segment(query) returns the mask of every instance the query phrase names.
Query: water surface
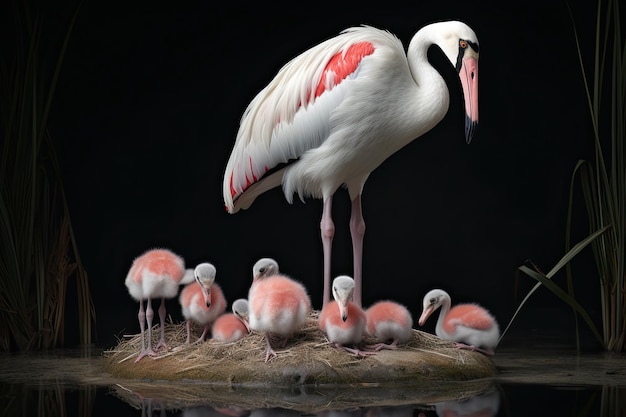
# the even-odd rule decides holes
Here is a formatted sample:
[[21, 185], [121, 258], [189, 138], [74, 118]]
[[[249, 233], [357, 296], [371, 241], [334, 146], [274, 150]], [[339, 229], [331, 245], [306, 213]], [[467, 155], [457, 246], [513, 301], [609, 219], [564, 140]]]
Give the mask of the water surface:
[[302, 386], [280, 389], [264, 386], [245, 388], [186, 381], [177, 382], [124, 380], [117, 379], [105, 372], [102, 366], [102, 353], [99, 349], [69, 350], [33, 354], [0, 354], [0, 416], [142, 416], [147, 415], [170, 416], [421, 416], [538, 416], [543, 415], [585, 417], [589, 416], [616, 417], [626, 414], [626, 360], [623, 355], [602, 353], [576, 355], [575, 351], [545, 347], [541, 349], [499, 349], [493, 359], [499, 372], [493, 378], [462, 382], [434, 382], [397, 386], [391, 380], [376, 384], [325, 387]]

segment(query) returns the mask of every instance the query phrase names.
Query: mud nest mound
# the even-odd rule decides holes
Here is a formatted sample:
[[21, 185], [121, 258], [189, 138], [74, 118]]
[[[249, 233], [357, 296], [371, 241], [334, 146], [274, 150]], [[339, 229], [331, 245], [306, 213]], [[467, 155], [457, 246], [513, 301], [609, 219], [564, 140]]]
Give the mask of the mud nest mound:
[[[376, 354], [365, 357], [357, 356], [331, 345], [318, 327], [318, 311], [313, 311], [300, 331], [293, 335], [283, 349], [276, 349], [277, 355], [265, 364], [266, 343], [263, 336], [254, 332], [238, 341], [226, 344], [209, 339], [202, 343], [186, 344], [186, 328], [184, 324], [166, 323], [165, 332], [168, 349], [155, 357], [145, 357], [139, 363], [134, 362], [141, 348], [141, 338], [139, 334], [125, 337], [116, 347], [103, 352], [105, 370], [116, 377], [136, 380], [197, 381], [228, 385], [291, 387], [295, 385], [354, 384], [395, 384], [418, 383], [422, 380], [433, 382], [464, 381], [495, 376], [496, 370], [492, 359], [480, 353], [456, 348], [452, 343], [431, 334], [415, 330], [411, 339], [394, 350], [382, 350]], [[157, 325], [152, 332], [155, 346], [160, 333]], [[200, 329], [196, 329], [191, 340], [197, 340]], [[373, 340], [365, 340], [363, 344], [372, 344]], [[272, 340], [274, 347], [277, 340]]]

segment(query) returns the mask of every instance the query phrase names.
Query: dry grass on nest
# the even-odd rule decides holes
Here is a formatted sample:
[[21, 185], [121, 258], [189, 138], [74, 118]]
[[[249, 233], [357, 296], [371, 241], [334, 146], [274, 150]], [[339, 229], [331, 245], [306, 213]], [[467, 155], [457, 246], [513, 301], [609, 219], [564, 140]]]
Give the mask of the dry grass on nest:
[[[481, 354], [455, 348], [453, 344], [434, 335], [415, 330], [412, 339], [395, 350], [384, 350], [375, 355], [367, 357], [358, 357], [331, 345], [318, 327], [318, 311], [313, 311], [301, 330], [294, 335], [283, 349], [276, 349], [277, 355], [265, 364], [266, 343], [263, 335], [254, 332], [239, 341], [226, 344], [209, 339], [203, 343], [186, 344], [186, 328], [184, 324], [166, 323], [165, 334], [169, 349], [154, 358], [146, 357], [138, 363], [133, 363], [141, 349], [141, 335], [134, 335], [120, 341], [116, 347], [104, 352], [105, 368], [115, 376], [133, 379], [153, 379], [174, 380], [189, 379], [228, 384], [270, 384], [281, 386], [297, 384], [352, 383], [362, 382], [399, 381], [424, 375], [445, 380], [466, 380], [493, 375], [495, 369], [491, 360]], [[153, 344], [158, 341], [160, 330], [157, 325], [153, 330]], [[277, 339], [272, 339], [272, 345], [276, 347]], [[191, 338], [199, 338], [196, 331]], [[364, 345], [374, 341], [365, 339]]]

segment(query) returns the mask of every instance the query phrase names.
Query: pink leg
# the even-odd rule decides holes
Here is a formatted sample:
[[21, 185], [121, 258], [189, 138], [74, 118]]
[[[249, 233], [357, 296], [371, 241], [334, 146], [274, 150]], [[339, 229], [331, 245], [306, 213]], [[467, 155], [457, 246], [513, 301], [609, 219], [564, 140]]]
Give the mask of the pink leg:
[[164, 332], [165, 322], [166, 311], [165, 304], [165, 298], [161, 298], [161, 304], [158, 311], [159, 312], [160, 322], [160, 339], [156, 347], [157, 351], [161, 349], [167, 349], [167, 346], [165, 340], [165, 336]]
[[472, 350], [478, 352], [482, 353], [489, 356], [493, 356], [494, 355], [494, 351], [493, 350], [483, 349], [473, 345], [469, 345], [459, 342], [455, 342], [455, 346], [460, 349]]
[[352, 202], [350, 225], [350, 229], [353, 248], [353, 265], [355, 286], [354, 291], [354, 296], [353, 300], [356, 305], [360, 307], [362, 306], [362, 262], [363, 242], [366, 226], [362, 215], [361, 198], [360, 193]]
[[204, 327], [203, 333], [201, 335], [198, 340], [198, 342], [203, 342], [205, 339], [205, 337], [208, 332], [210, 327], [210, 323], [207, 323]]
[[379, 343], [372, 345], [367, 345], [366, 347], [373, 350], [378, 351], [385, 349], [393, 350], [397, 349], [397, 343], [399, 343], [395, 340], [388, 344], [384, 343]]
[[335, 231], [335, 227], [332, 218], [332, 196], [323, 202], [323, 207], [322, 218], [320, 224], [321, 235], [323, 247], [324, 265], [324, 277], [323, 300], [322, 309], [330, 300], [330, 291], [331, 263], [332, 243]]
[[143, 299], [139, 301], [140, 305], [138, 315], [138, 320], [140, 325], [141, 333], [142, 345], [141, 352], [139, 353], [143, 353], [144, 349], [145, 345], [146, 347], [145, 340], [145, 322], [146, 316], [143, 303]]
[[361, 356], [364, 357], [377, 354], [377, 352], [375, 351], [364, 351], [357, 348], [353, 348], [343, 345], [336, 343], [335, 345], [336, 347], [344, 350], [357, 356]]
[[[146, 307], [145, 317], [147, 324], [147, 345], [144, 349], [143, 340], [144, 329], [143, 324], [143, 320], [141, 320], [142, 336], [142, 350], [139, 355], [135, 361], [135, 363], [139, 362], [143, 357], [148, 356], [154, 356], [155, 353], [152, 347], [152, 324], [154, 313], [151, 304], [151, 299], [147, 298]], [[142, 305], [140, 301], [140, 311], [139, 316], [142, 317]]]
[[266, 354], [265, 363], [266, 363], [272, 358], [277, 355], [276, 354], [276, 353], [272, 347], [270, 342], [270, 338], [269, 334], [266, 334], [265, 336], [267, 344]]
[[190, 344], [190, 340], [191, 326], [191, 321], [189, 318], [186, 322], [187, 337], [186, 344]]

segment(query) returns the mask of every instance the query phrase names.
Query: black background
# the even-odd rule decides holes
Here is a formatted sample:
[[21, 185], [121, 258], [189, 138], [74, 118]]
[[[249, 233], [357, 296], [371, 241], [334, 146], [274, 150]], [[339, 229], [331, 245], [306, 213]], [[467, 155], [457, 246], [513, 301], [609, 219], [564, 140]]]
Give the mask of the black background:
[[[438, 126], [387, 160], [369, 178], [363, 194], [363, 211], [367, 227], [364, 248], [364, 306], [386, 297], [406, 304], [418, 320], [423, 295], [433, 287], [445, 288], [456, 302], [478, 302], [492, 311], [504, 329], [534, 280], [522, 274], [516, 282], [516, 269], [530, 259], [546, 272], [564, 255], [566, 210], [571, 176], [577, 160], [592, 158], [592, 133], [572, 24], [565, 1], [488, 2], [389, 2], [368, 7], [358, 3], [285, 6], [232, 4], [215, 6], [204, 0], [173, 3], [88, 1], [82, 4], [59, 80], [49, 125], [57, 151], [80, 254], [88, 273], [97, 315], [96, 344], [111, 348], [120, 335], [138, 332], [137, 304], [128, 294], [123, 282], [133, 259], [151, 247], [167, 247], [184, 257], [189, 268], [205, 260], [217, 266], [217, 279], [229, 301], [246, 296], [253, 263], [262, 256], [275, 257], [283, 272], [306, 284], [315, 308], [321, 307], [323, 262], [319, 230], [321, 200], [287, 203], [279, 188], [260, 196], [248, 210], [229, 216], [222, 201], [222, 176], [244, 107], [290, 58], [349, 26], [366, 24], [390, 30], [407, 45], [415, 31], [430, 22], [448, 19], [464, 20], [475, 30], [480, 42], [479, 83], [480, 125], [471, 145], [464, 142], [461, 86], [436, 50], [430, 56], [449, 82], [452, 97], [449, 113]], [[541, 335], [559, 335], [566, 344], [575, 341], [572, 312], [546, 289], [540, 289], [521, 312], [503, 343], [515, 343]], [[336, 231], [333, 252], [333, 275], [352, 273], [351, 241], [348, 229], [349, 203], [345, 189], [337, 192], [333, 209]], [[599, 317], [599, 284], [590, 249], [582, 252], [573, 263], [578, 295], [596, 321]], [[62, 3], [37, 7], [50, 31], [50, 53], [53, 57], [76, 4]], [[594, 2], [572, 1], [571, 6], [587, 64], [593, 59]], [[577, 192], [574, 240], [581, 240], [589, 232], [583, 203]], [[68, 310], [67, 344], [76, 343], [72, 308]], [[183, 320], [176, 298], [166, 304], [174, 322]], [[554, 278], [564, 286], [562, 272]], [[434, 330], [434, 320], [423, 329]]]

